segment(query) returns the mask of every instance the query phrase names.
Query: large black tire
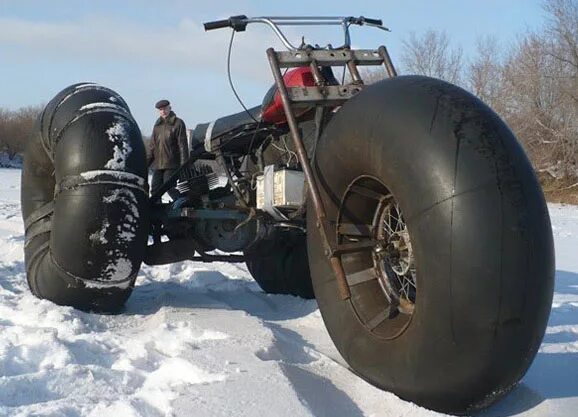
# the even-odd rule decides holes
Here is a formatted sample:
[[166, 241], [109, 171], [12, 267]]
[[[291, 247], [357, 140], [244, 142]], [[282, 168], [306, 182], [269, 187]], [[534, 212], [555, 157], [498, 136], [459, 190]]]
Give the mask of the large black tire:
[[[351, 299], [341, 300], [310, 206], [308, 213], [308, 251], [315, 294], [326, 326], [341, 355], [362, 378], [405, 399], [438, 411], [462, 414], [485, 407], [508, 392], [522, 377], [532, 362], [543, 337], [552, 301], [554, 272], [553, 238], [546, 203], [530, 163], [512, 133], [493, 111], [466, 91], [441, 81], [420, 76], [406, 76], [383, 81], [369, 87], [344, 105], [327, 128], [317, 147], [314, 168], [331, 226], [349, 217], [352, 224], [366, 222], [380, 197], [391, 193], [403, 215], [410, 238], [416, 277], [416, 291], [411, 298], [412, 309], [405, 312], [394, 311], [377, 280], [359, 279], [361, 273], [379, 275], [373, 268], [373, 254], [361, 250], [341, 256], [351, 291]], [[343, 196], [352, 196], [352, 183], [361, 195], [346, 201], [339, 212]], [[330, 229], [330, 239], [334, 242], [342, 238], [334, 226]]]
[[307, 254], [307, 247], [305, 234], [298, 232], [281, 232], [275, 234], [273, 238], [260, 242], [249, 251], [245, 253], [248, 270], [265, 293], [294, 295], [307, 299], [314, 298]]
[[28, 284], [33, 294], [62, 305], [68, 305], [84, 310], [113, 312], [119, 310], [130, 295], [146, 249], [148, 230], [148, 203], [146, 158], [141, 133], [124, 100], [112, 90], [89, 82], [68, 87], [55, 96], [42, 112], [37, 132], [29, 141], [25, 152], [21, 191], [22, 213], [25, 224], [25, 259]]

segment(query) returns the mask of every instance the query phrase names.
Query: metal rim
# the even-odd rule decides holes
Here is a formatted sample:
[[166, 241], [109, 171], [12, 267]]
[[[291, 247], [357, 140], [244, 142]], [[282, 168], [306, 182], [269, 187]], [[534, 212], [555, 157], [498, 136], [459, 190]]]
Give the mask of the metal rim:
[[415, 256], [408, 227], [400, 207], [394, 196], [381, 180], [371, 176], [363, 175], [351, 182], [341, 199], [336, 226], [337, 247], [350, 249], [340, 255], [343, 264], [347, 282], [352, 295], [350, 302], [361, 324], [374, 334], [388, 339], [398, 337], [409, 325], [415, 310], [418, 288]]

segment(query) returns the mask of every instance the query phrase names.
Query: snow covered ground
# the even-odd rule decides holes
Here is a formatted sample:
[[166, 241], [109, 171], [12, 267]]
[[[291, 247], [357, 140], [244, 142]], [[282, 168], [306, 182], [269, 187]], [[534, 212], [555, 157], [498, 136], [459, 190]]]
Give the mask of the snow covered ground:
[[[315, 302], [288, 296], [263, 295], [243, 266], [220, 263], [211, 264], [181, 263], [159, 267], [143, 267], [125, 312], [119, 315], [88, 314], [37, 299], [30, 294], [26, 285], [23, 255], [23, 228], [19, 206], [20, 169], [0, 169], [0, 416], [118, 416], [122, 417], [191, 416], [255, 416], [294, 417], [429, 416], [440, 415], [401, 400], [362, 381], [348, 370], [329, 339]], [[553, 223], [557, 255], [556, 291], [549, 327], [539, 354], [522, 383], [503, 401], [481, 414], [485, 416], [577, 416], [578, 409], [578, 207], [552, 205], [550, 209]]]

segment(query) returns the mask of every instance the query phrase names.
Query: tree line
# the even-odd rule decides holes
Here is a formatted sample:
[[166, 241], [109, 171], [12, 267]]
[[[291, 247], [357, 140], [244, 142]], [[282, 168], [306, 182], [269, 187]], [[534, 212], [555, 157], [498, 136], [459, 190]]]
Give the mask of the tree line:
[[418, 35], [412, 34], [404, 41], [401, 59], [403, 73], [423, 74], [446, 80], [467, 89], [479, 97], [497, 112], [508, 124], [524, 147], [538, 173], [543, 180], [552, 179], [578, 186], [578, 79], [578, 0], [547, 0], [542, 4], [546, 19], [543, 27], [521, 34], [515, 43], [504, 48], [495, 37], [487, 36], [479, 38], [474, 56], [466, 61], [461, 47], [452, 45], [448, 36], [443, 32], [430, 30]]
[[9, 158], [13, 158], [16, 155], [22, 154], [26, 142], [32, 135], [34, 131], [34, 127], [39, 114], [42, 111], [43, 105], [24, 107], [13, 111], [0, 108], [0, 153], [8, 154]]

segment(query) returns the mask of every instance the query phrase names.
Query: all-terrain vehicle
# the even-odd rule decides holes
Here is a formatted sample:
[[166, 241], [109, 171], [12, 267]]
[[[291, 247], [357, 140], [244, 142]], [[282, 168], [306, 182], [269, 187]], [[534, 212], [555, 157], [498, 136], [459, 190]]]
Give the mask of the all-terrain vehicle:
[[[22, 176], [22, 208], [26, 231], [25, 255], [28, 281], [33, 294], [62, 304], [93, 311], [118, 311], [131, 293], [141, 262], [153, 265], [187, 260], [244, 262], [264, 292], [315, 297], [330, 335], [350, 369], [368, 382], [428, 408], [453, 413], [466, 413], [485, 407], [508, 392], [522, 377], [534, 358], [543, 337], [552, 299], [554, 271], [553, 241], [547, 206], [531, 165], [511, 131], [491, 109], [465, 90], [440, 80], [419, 76], [398, 76], [386, 48], [353, 50], [348, 33], [351, 24], [385, 29], [380, 20], [348, 17], [309, 18], [237, 16], [205, 24], [205, 29], [233, 28], [232, 36], [254, 23], [265, 23], [274, 30], [288, 50], [266, 50], [275, 83], [259, 106], [197, 126], [190, 137], [190, 160], [154, 195], [149, 197], [145, 150], [139, 129], [123, 99], [114, 91], [88, 82], [63, 89], [43, 110], [37, 135], [28, 144]], [[346, 41], [340, 47], [291, 44], [280, 29], [281, 25], [341, 25]], [[387, 77], [382, 81], [365, 85], [359, 66], [382, 66]], [[180, 196], [169, 203], [159, 200], [162, 194], [176, 186]], [[339, 81], [334, 73], [341, 68], [348, 75]]]

